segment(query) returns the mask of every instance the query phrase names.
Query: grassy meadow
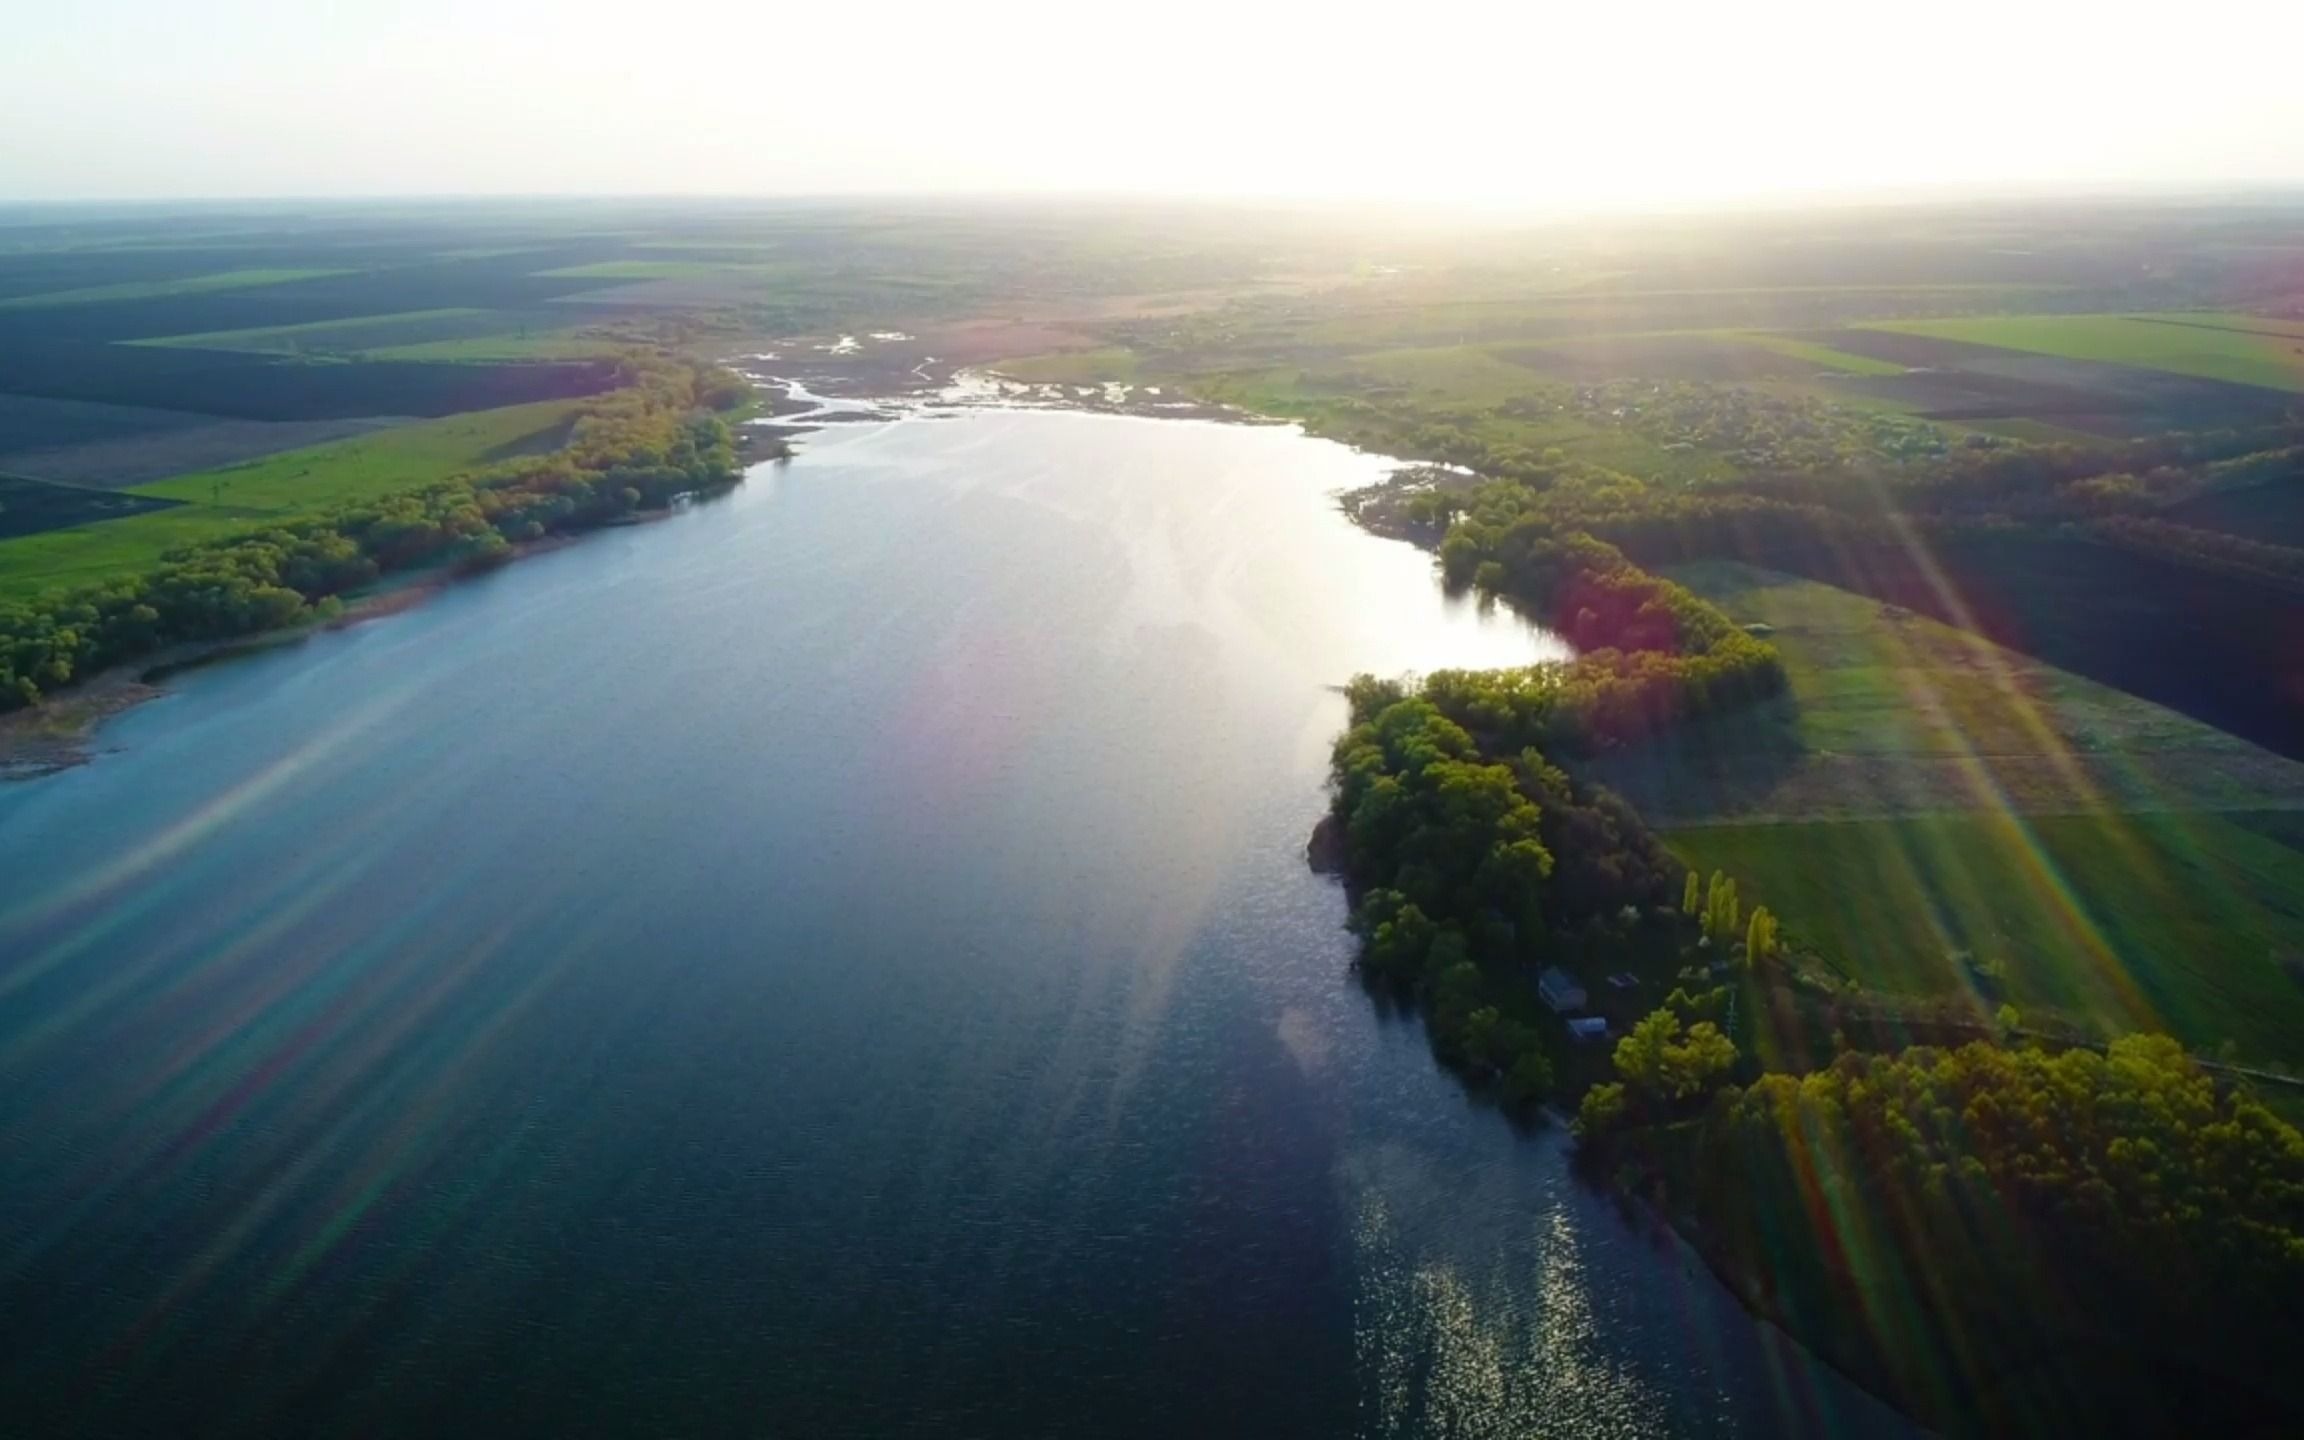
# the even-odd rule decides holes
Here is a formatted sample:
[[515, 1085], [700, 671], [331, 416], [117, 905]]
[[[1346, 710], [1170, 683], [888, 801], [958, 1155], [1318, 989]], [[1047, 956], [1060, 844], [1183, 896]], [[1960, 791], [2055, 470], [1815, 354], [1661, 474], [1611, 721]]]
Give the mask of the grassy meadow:
[[350, 272], [340, 269], [302, 267], [298, 268], [243, 269], [165, 279], [131, 281], [39, 292], [0, 299], [0, 308], [34, 308], [204, 294], [211, 292], [257, 288], [342, 275]]
[[1813, 365], [1822, 369], [1847, 373], [1876, 375], [1901, 373], [1903, 367], [1893, 363], [1850, 353], [1790, 335], [1767, 332], [1740, 332], [1737, 337], [1745, 342]]
[[129, 488], [120, 494], [183, 502], [170, 508], [0, 541], [0, 598], [20, 597], [58, 588], [95, 583], [148, 568], [174, 547], [244, 531], [334, 504], [370, 498], [424, 484], [511, 456], [553, 448], [560, 442], [580, 402], [552, 401], [448, 417]]
[[1671, 847], [1699, 869], [1723, 868], [1785, 917], [1787, 935], [1869, 990], [1914, 998], [1972, 997], [1982, 1015], [2007, 1002], [2039, 1018], [2054, 1015], [2105, 1032], [2164, 1029], [2194, 1049], [2258, 1061], [2304, 1061], [2304, 992], [2294, 968], [2304, 962], [2304, 853], [2216, 812], [2108, 812], [2090, 815], [2038, 815], [1982, 808], [1974, 813], [1903, 816], [1889, 819], [1701, 826], [1668, 831]]
[[2164, 1027], [2192, 1046], [2258, 1060], [2304, 1061], [2304, 764], [1955, 628], [1818, 582], [1724, 560], [1672, 567], [1668, 573], [1745, 624], [1763, 626], [1788, 668], [1788, 696], [1585, 767], [1631, 799], [1691, 866], [1725, 869], [1784, 918], [1788, 936], [1869, 992], [1923, 1001], [1965, 996], [1982, 1017], [2003, 1003], [2105, 1032]]
[[401, 332], [437, 329], [446, 323], [472, 324], [475, 320], [492, 320], [491, 312], [471, 307], [454, 307], [441, 309], [408, 311], [379, 315], [310, 321], [302, 323], [149, 338], [132, 342], [139, 345], [286, 354], [359, 351], [367, 348], [367, 341]]
[[1959, 319], [1886, 322], [1874, 328], [2060, 357], [2132, 366], [2280, 390], [2304, 391], [2304, 325], [2244, 315], [2172, 313], [2131, 315], [2009, 315]]
[[1730, 560], [1668, 566], [1665, 573], [1747, 625], [1762, 627], [1785, 661], [1790, 691], [1775, 701], [1598, 763], [1596, 772], [1661, 823], [1834, 820], [2007, 808], [2029, 813], [2250, 808], [2267, 804], [2304, 806], [2304, 766], [2181, 714], [2051, 665], [1961, 629], [1827, 584]]
[[362, 352], [369, 360], [474, 364], [602, 358], [615, 355], [622, 346], [615, 338], [596, 331], [572, 329], [558, 332], [492, 334], [459, 339], [443, 339], [373, 347]]

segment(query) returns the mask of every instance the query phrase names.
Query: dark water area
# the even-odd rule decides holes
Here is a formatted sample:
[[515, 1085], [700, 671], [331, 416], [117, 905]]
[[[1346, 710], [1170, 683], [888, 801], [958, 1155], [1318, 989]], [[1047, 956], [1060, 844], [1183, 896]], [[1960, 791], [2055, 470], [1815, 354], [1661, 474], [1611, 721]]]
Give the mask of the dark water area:
[[985, 412], [828, 432], [722, 501], [522, 562], [401, 615], [181, 676], [171, 696], [115, 722], [95, 764], [0, 791], [0, 1421], [8, 1435], [1747, 1436], [1902, 1433], [1893, 1416], [1748, 1315], [1680, 1248], [1571, 1175], [1562, 1134], [1518, 1131], [1437, 1069], [1414, 1022], [1382, 1015], [1350, 980], [1341, 895], [1302, 863], [1350, 673], [1524, 661], [1556, 650], [1540, 632], [1442, 599], [1421, 553], [1353, 530], [1328, 497], [1383, 465], [1287, 430], [1046, 413]]

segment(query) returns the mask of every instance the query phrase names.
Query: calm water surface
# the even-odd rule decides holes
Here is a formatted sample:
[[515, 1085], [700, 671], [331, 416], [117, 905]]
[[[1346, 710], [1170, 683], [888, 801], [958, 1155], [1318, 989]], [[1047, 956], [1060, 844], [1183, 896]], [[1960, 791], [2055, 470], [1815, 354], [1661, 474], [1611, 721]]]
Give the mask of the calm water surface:
[[1443, 603], [1423, 555], [1350, 528], [1328, 498], [1379, 463], [1287, 431], [1049, 413], [987, 413], [833, 430], [723, 501], [524, 562], [409, 613], [184, 677], [173, 696], [115, 723], [95, 765], [0, 792], [0, 1403], [11, 1435], [1761, 1435], [1892, 1431], [1882, 1410], [1749, 1320], [1702, 1271], [1570, 1178], [1558, 1134], [1521, 1135], [1438, 1072], [1413, 1024], [1383, 1018], [1347, 979], [1341, 896], [1301, 865], [1350, 673], [1526, 661], [1551, 643], [1518, 623]]

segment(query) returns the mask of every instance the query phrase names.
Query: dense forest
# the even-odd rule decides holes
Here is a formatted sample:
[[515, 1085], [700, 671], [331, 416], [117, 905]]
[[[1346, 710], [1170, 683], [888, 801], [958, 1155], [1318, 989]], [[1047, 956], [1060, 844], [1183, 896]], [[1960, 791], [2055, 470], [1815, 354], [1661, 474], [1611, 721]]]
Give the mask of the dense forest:
[[1770, 1074], [1696, 1104], [1671, 1104], [1650, 1085], [1599, 1086], [1586, 1096], [1579, 1124], [1588, 1152], [1623, 1171], [1674, 1213], [1692, 1217], [1700, 1246], [1759, 1303], [1936, 1424], [1991, 1433], [2161, 1434], [2304, 1419], [2281, 1399], [2304, 1276], [2304, 1137], [2246, 1093], [2209, 1077], [2166, 1036], [2117, 1038], [2105, 1053], [1971, 1044], [1949, 1051], [1916, 1046], [1895, 1056], [1849, 1052], [1811, 1075]]
[[[1530, 1006], [1534, 970], [1559, 959], [1646, 946], [1666, 951], [1715, 944], [1727, 955], [1741, 936], [1732, 880], [1717, 876], [1708, 897], [1627, 804], [1603, 788], [1584, 784], [1547, 758], [1635, 743], [1677, 723], [1734, 709], [1782, 690], [1785, 677], [1777, 652], [1684, 588], [1642, 571], [1613, 546], [1573, 527], [1544, 503], [1558, 464], [1457, 495], [1425, 493], [1410, 501], [1410, 524], [1447, 527], [1437, 549], [1445, 583], [1509, 601], [1552, 626], [1578, 648], [1575, 660], [1493, 671], [1438, 671], [1415, 688], [1360, 676], [1349, 688], [1353, 724], [1334, 749], [1332, 829], [1351, 888], [1366, 975], [1422, 1000], [1437, 1054], [1475, 1077], [1502, 1077], [1506, 1099], [1523, 1104], [1551, 1090], [1557, 1046]], [[1745, 959], [1773, 945], [1773, 921], [1759, 909]], [[1733, 1047], [1710, 1020], [1698, 1020], [1703, 1045]]]
[[246, 636], [301, 622], [384, 575], [426, 566], [478, 566], [504, 558], [516, 543], [605, 525], [738, 478], [730, 430], [719, 412], [741, 404], [748, 392], [741, 381], [711, 366], [636, 352], [619, 362], [618, 388], [585, 403], [564, 447], [548, 455], [517, 459], [417, 489], [175, 552], [157, 571], [134, 578], [0, 606], [0, 710], [18, 709], [100, 669], [173, 645]]
[[1552, 626], [1579, 650], [1577, 659], [1542, 676], [1538, 684], [1508, 672], [1493, 681], [1476, 675], [1454, 675], [1433, 697], [1463, 724], [1496, 735], [1503, 744], [1590, 750], [1625, 743], [1682, 721], [1728, 711], [1781, 690], [1785, 676], [1775, 651], [1682, 587], [1639, 570], [1614, 547], [1589, 535], [1564, 529], [1527, 502], [1537, 493], [1509, 481], [1480, 490], [1470, 511], [1450, 529], [1440, 551], [1443, 575], [1450, 584], [1475, 586], [1486, 595], [1507, 597]]
[[1362, 967], [1371, 979], [1421, 1000], [1437, 1054], [1475, 1077], [1501, 1077], [1508, 1100], [1524, 1104], [1543, 1097], [1553, 1086], [1552, 1039], [1534, 1024], [1529, 976], [1555, 947], [1554, 935], [1589, 919], [1663, 905], [1680, 892], [1682, 868], [1615, 796], [1579, 785], [1531, 748], [1503, 763], [1485, 758], [1470, 734], [1424, 695], [1408, 695], [1400, 684], [1361, 677], [1351, 687], [1354, 724], [1336, 746], [1334, 832], [1355, 898], [1351, 924], [1363, 940]]

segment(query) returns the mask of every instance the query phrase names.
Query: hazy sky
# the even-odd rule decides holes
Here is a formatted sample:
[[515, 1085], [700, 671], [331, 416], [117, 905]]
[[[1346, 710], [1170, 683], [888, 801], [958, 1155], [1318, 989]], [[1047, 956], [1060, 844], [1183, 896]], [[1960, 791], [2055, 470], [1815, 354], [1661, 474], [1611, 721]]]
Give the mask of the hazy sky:
[[1389, 196], [1531, 206], [1663, 202], [1790, 191], [2012, 184], [2304, 180], [2304, 0], [1942, 0], [1891, 5], [1871, 0], [1318, 3], [1188, 0], [1183, 3], [777, 3], [761, 0], [24, 0], [6, 20], [0, 75], [0, 199], [466, 193], [1075, 190], [1290, 196]]

